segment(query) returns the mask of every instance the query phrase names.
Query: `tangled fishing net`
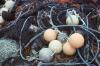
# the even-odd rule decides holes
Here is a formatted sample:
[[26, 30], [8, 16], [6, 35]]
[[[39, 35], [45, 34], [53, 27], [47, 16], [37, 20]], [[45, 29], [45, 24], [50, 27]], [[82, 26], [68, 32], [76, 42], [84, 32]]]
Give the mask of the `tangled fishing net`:
[[[39, 66], [58, 65], [73, 65], [71, 66], [78, 65], [85, 65], [89, 66], [93, 65], [93, 66], [100, 63], [98, 59], [99, 57], [99, 47], [100, 41], [97, 35], [100, 35], [100, 33], [96, 27], [94, 25], [90, 19], [95, 17], [96, 19], [98, 15], [96, 14], [98, 14], [96, 10], [91, 8], [89, 12], [89, 13], [83, 11], [82, 9], [85, 9], [85, 7], [83, 4], [80, 9], [74, 5], [70, 3], [66, 4], [62, 4], [58, 3], [58, 0], [36, 0], [32, 1], [32, 0], [28, 3], [25, 3], [25, 4], [21, 6], [21, 10], [17, 12], [18, 16], [14, 23], [17, 23], [14, 25], [17, 25], [15, 29], [15, 32], [17, 32], [17, 37], [19, 41], [20, 46], [19, 50], [19, 54], [23, 62], [26, 61], [32, 64], [29, 64], [34, 66], [35, 64]], [[62, 43], [65, 39], [67, 37], [73, 33], [77, 32], [82, 33], [85, 37], [85, 44], [82, 48], [78, 49], [75, 55], [70, 57], [63, 54], [55, 55], [55, 57], [53, 61], [49, 63], [44, 63], [39, 60], [39, 50], [47, 45], [43, 38], [43, 34], [46, 29], [49, 29], [47, 28], [51, 28], [59, 31], [61, 33], [58, 36], [58, 40], [62, 41]], [[77, 17], [79, 20], [79, 24], [73, 24], [73, 20], [72, 19], [72, 23], [68, 24], [66, 22], [66, 18], [70, 16], [71, 15], [77, 15]], [[89, 16], [93, 16], [90, 18], [89, 17]], [[97, 23], [96, 26], [98, 25]], [[89, 10], [88, 8], [87, 10]]]
[[0, 62], [2, 62], [6, 60], [7, 58], [12, 57], [16, 57], [17, 55], [18, 50], [18, 46], [16, 42], [16, 41], [8, 39], [0, 39], [0, 49], [1, 47], [0, 52]]

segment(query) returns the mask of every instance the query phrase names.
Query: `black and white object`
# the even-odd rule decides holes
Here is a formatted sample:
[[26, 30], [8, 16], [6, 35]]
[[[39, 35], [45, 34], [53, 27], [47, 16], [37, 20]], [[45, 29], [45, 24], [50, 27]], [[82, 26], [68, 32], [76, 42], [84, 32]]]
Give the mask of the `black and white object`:
[[0, 17], [0, 24], [1, 26], [4, 22], [5, 21], [1, 15]]
[[31, 24], [29, 28], [30, 31], [32, 31], [36, 32], [40, 29], [38, 27], [32, 24]]
[[3, 5], [5, 2], [5, 0], [0, 0], [0, 5]]
[[10, 21], [14, 19], [15, 14], [11, 13], [12, 10], [15, 5], [15, 1], [11, 0], [5, 0], [5, 4], [3, 6], [0, 10], [0, 25], [4, 24], [5, 21]]
[[8, 11], [8, 9], [4, 7], [0, 9], [0, 13], [1, 15], [3, 11], [9, 12]]
[[11, 13], [11, 11], [13, 8], [15, 4], [15, 1], [11, 0], [6, 0], [5, 4], [4, 5], [5, 9], [6, 7]]
[[15, 13], [11, 13], [6, 11], [3, 11], [2, 14], [3, 19], [6, 21], [11, 21], [15, 19]]

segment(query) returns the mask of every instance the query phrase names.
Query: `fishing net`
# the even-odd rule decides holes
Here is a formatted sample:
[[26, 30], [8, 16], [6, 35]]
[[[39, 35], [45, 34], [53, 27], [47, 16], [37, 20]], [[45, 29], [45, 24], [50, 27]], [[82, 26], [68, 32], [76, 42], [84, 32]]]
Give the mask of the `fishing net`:
[[[19, 57], [24, 60], [21, 60], [21, 62], [23, 62], [27, 63], [31, 66], [35, 66], [33, 65], [40, 66], [56, 66], [54, 65], [63, 66], [74, 66], [81, 65], [79, 66], [85, 65], [90, 66], [94, 65], [93, 66], [97, 64], [98, 66], [99, 62], [99, 59], [98, 61], [99, 55], [99, 45], [100, 41], [99, 40], [98, 35], [100, 35], [100, 33], [94, 25], [93, 23], [89, 23], [91, 22], [89, 17], [91, 13], [92, 14], [94, 18], [96, 14], [96, 9], [91, 8], [87, 9], [84, 7], [88, 5], [81, 5], [80, 9], [75, 6], [70, 4], [71, 3], [65, 4], [59, 4], [57, 0], [33, 0], [35, 1], [30, 0], [29, 3], [24, 3], [20, 8], [22, 9], [17, 12], [17, 16], [18, 16], [14, 23], [16, 24], [12, 30], [12, 34], [11, 31], [9, 33], [14, 35], [9, 35], [7, 36], [14, 37], [14, 36], [16, 37], [18, 41], [20, 46], [19, 51]], [[51, 29], [60, 30], [58, 31], [63, 32], [68, 35], [67, 36], [67, 37], [73, 33], [78, 32], [83, 34], [85, 38], [85, 44], [82, 48], [78, 49], [75, 55], [70, 57], [63, 54], [55, 55], [55, 57], [53, 61], [49, 63], [44, 63], [38, 59], [39, 54], [38, 53], [40, 49], [46, 46], [46, 41], [44, 41], [43, 36], [44, 31], [49, 28], [53, 28]], [[66, 24], [66, 18], [72, 14], [73, 15], [77, 15], [77, 17], [79, 20], [79, 24], [77, 25], [70, 25]], [[63, 35], [59, 36], [60, 39], [58, 40], [62, 40], [65, 35], [61, 34]], [[89, 11], [84, 12], [85, 9]], [[18, 59], [13, 62], [15, 63]], [[96, 25], [98, 25], [97, 23]], [[92, 27], [94, 26], [94, 28]], [[10, 64], [12, 64], [11, 62]], [[73, 24], [73, 21], [72, 22]]]

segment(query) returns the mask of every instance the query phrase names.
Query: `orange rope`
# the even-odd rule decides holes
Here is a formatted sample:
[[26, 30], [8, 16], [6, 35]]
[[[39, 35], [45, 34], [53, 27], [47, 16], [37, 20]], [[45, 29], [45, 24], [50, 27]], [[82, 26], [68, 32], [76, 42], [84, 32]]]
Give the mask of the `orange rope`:
[[73, 0], [59, 0], [59, 3], [63, 4], [65, 3], [69, 3]]

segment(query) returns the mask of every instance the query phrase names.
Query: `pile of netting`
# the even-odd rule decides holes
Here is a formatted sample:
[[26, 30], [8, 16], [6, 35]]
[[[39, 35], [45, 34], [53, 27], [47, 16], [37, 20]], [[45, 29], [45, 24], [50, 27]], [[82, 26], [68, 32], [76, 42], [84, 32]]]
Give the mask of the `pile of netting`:
[[[1, 64], [4, 66], [24, 66], [22, 65], [29, 66], [57, 66], [55, 65], [62, 66], [74, 66], [78, 65], [80, 66], [84, 65], [91, 66], [98, 65], [100, 64], [99, 55], [100, 34], [99, 27], [100, 23], [99, 22], [100, 17], [99, 12], [99, 6], [97, 10], [97, 8], [90, 6], [89, 6], [86, 4], [78, 4], [74, 2], [74, 5], [73, 2], [69, 2], [62, 4], [57, 0], [43, 0], [45, 1], [39, 0], [31, 0], [27, 1], [27, 0], [25, 1], [20, 1], [17, 3], [23, 3], [23, 5], [18, 6], [18, 10], [19, 9], [16, 13], [16, 19], [11, 22], [11, 26], [8, 25], [7, 29], [3, 29], [2, 27], [1, 33], [2, 31], [4, 32], [0, 34], [4, 34], [0, 37], [10, 38], [13, 39], [17, 41], [19, 46], [18, 52], [18, 56], [9, 58], [4, 62]], [[43, 37], [44, 32], [48, 29], [52, 29], [57, 31], [63, 35], [57, 35], [59, 36], [59, 40], [64, 40], [66, 36], [67, 39], [68, 37], [74, 33], [79, 33], [83, 35], [85, 40], [84, 42], [84, 46], [80, 48], [76, 49], [76, 51], [75, 55], [71, 56], [67, 56], [61, 53], [59, 54], [54, 54], [54, 56], [55, 56], [51, 62], [45, 63], [47, 62], [42, 62], [39, 58], [39, 52], [41, 48], [46, 47], [48, 42], [45, 41]], [[72, 15], [76, 15], [73, 17], [77, 18], [75, 23], [74, 19], [72, 18]], [[69, 18], [69, 21], [66, 19]], [[78, 22], [77, 24], [77, 20], [78, 18]], [[7, 36], [4, 36], [5, 35]]]

